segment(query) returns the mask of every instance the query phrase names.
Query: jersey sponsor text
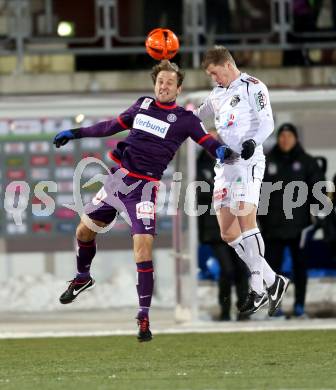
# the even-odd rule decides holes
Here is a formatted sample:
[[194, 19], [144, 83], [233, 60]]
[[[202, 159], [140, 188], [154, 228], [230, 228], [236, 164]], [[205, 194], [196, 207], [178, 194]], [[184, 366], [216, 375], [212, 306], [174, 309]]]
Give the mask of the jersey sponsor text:
[[170, 124], [160, 120], [147, 115], [141, 114], [137, 114], [134, 121], [133, 126], [136, 129], [142, 130], [157, 136], [161, 138], [165, 138], [170, 126]]

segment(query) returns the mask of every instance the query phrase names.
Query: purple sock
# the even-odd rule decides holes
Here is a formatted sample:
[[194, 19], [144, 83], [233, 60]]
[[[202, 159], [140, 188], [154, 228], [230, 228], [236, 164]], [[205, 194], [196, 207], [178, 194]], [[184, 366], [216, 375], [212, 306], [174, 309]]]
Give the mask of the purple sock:
[[77, 275], [76, 277], [80, 279], [88, 279], [90, 276], [90, 269], [92, 261], [96, 253], [96, 245], [95, 240], [84, 242], [77, 239], [78, 248], [77, 257]]
[[141, 319], [142, 318], [149, 318], [149, 308], [150, 308], [154, 285], [153, 262], [150, 260], [143, 262], [137, 263], [138, 280], [137, 289], [139, 300], [139, 309], [138, 313], [137, 318]]

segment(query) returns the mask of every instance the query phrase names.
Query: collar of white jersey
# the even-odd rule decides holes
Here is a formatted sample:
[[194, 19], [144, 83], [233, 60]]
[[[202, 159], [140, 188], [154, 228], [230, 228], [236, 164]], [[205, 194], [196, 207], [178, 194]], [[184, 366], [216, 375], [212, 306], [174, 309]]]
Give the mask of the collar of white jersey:
[[231, 82], [227, 89], [229, 89], [238, 85], [241, 84], [242, 80], [241, 81], [242, 76], [244, 76], [247, 74], [240, 72], [239, 76], [234, 80]]

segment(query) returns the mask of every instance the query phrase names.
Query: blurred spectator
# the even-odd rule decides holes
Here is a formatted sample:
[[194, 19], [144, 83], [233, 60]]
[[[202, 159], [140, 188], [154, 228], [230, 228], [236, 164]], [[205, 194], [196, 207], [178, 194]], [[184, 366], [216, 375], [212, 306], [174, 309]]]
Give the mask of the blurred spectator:
[[316, 23], [316, 26], [318, 30], [331, 30], [333, 27], [333, 10], [334, 6], [332, 4], [333, 0], [323, 0], [322, 3]]
[[294, 32], [312, 32], [316, 31], [317, 25], [317, 21], [319, 14], [323, 1], [321, 0], [293, 0], [293, 12]]
[[145, 10], [144, 17], [142, 25], [143, 25], [144, 35], [147, 35], [149, 31], [155, 28], [159, 27], [168, 28], [175, 32], [179, 37], [183, 32], [182, 20], [183, 14], [183, 3], [178, 0], [171, 0], [167, 2], [154, 1], [150, 0], [144, 0], [143, 5], [143, 10]]
[[269, 32], [271, 29], [271, 2], [267, 0], [238, 0], [234, 2], [235, 6], [235, 14], [233, 20], [235, 32], [240, 33], [248, 33]]
[[[198, 218], [199, 239], [200, 243], [210, 245], [214, 255], [219, 261], [221, 270], [220, 277], [218, 284], [219, 290], [219, 303], [221, 310], [219, 319], [223, 321], [227, 321], [231, 319], [231, 295], [232, 287], [235, 286], [237, 297], [237, 307], [239, 307], [244, 303], [248, 290], [248, 271], [243, 261], [239, 258], [234, 249], [227, 244], [221, 239], [219, 227], [216, 215], [211, 215], [210, 210], [212, 202], [212, 198], [214, 178], [214, 159], [207, 153], [202, 150], [199, 155], [197, 161], [197, 180], [207, 182], [210, 186], [210, 192], [203, 192], [199, 191], [197, 195], [198, 204], [208, 206], [207, 212]], [[242, 320], [249, 318], [245, 315], [239, 313], [237, 319]]]
[[[271, 30], [271, 6], [269, 0], [238, 0], [234, 2], [227, 0], [206, 0], [206, 32], [207, 38], [217, 35], [232, 33], [245, 33], [268, 32]], [[217, 43], [223, 41], [219, 39]]]
[[[293, 24], [292, 27], [293, 29], [292, 34], [289, 35], [288, 40], [291, 43], [303, 43], [308, 40], [299, 34], [310, 32], [316, 32], [317, 28], [317, 21], [322, 4], [322, 0], [293, 0], [292, 5]], [[312, 63], [309, 57], [307, 49], [298, 50], [288, 50], [284, 51], [283, 64], [286, 66], [294, 66], [311, 65]], [[310, 38], [309, 41], [314, 40], [314, 38]]]
[[[334, 35], [336, 29], [336, 0], [323, 0], [323, 3], [319, 15], [317, 22], [317, 28], [325, 32], [330, 31]], [[320, 64], [327, 65], [335, 63], [334, 51], [332, 48], [320, 50], [321, 55]], [[329, 36], [324, 38], [324, 40], [333, 41], [335, 40], [335, 35]]]
[[207, 36], [217, 34], [223, 34], [231, 32], [231, 20], [232, 22], [231, 12], [229, 4], [229, 0], [206, 0], [206, 24]]
[[[259, 219], [262, 230], [265, 243], [265, 257], [276, 273], [280, 273], [282, 265], [283, 255], [285, 247], [289, 247], [291, 254], [293, 270], [293, 278], [295, 289], [294, 315], [299, 317], [304, 315], [304, 309], [307, 279], [307, 266], [302, 252], [300, 248], [300, 240], [303, 229], [312, 223], [310, 211], [310, 205], [312, 202], [312, 189], [315, 183], [319, 181], [324, 180], [324, 176], [315, 159], [305, 152], [298, 140], [298, 135], [296, 127], [290, 123], [286, 123], [280, 126], [277, 136], [277, 143], [274, 147], [266, 156], [266, 167], [264, 181], [274, 183], [282, 180], [282, 188], [271, 193], [267, 215], [260, 216]], [[283, 200], [285, 186], [293, 181], [300, 181], [308, 184], [308, 199], [301, 207], [297, 207], [292, 210], [293, 215], [293, 219], [287, 219], [284, 210], [285, 203]], [[298, 192], [294, 192], [294, 200], [298, 196]]]

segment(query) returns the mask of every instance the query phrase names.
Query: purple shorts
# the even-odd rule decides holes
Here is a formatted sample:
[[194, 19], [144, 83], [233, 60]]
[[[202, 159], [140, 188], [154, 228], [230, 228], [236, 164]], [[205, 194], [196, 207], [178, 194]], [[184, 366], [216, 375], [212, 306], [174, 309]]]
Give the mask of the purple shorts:
[[156, 196], [159, 185], [159, 181], [151, 181], [126, 175], [125, 170], [121, 169], [112, 169], [104, 185], [91, 201], [85, 207], [85, 213], [90, 219], [109, 224], [119, 215], [131, 226], [131, 235], [138, 234], [148, 234], [155, 235], [155, 226]]

